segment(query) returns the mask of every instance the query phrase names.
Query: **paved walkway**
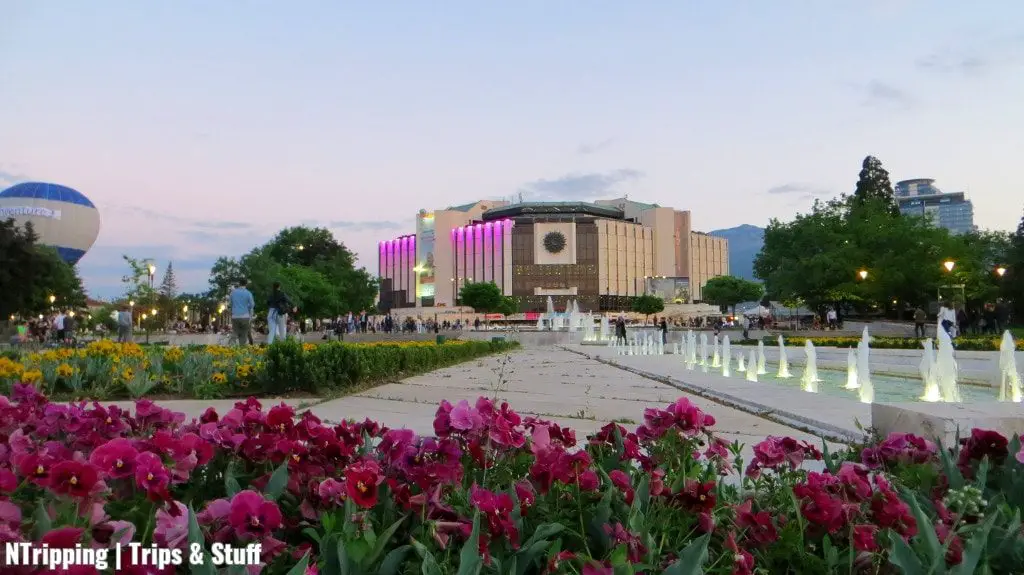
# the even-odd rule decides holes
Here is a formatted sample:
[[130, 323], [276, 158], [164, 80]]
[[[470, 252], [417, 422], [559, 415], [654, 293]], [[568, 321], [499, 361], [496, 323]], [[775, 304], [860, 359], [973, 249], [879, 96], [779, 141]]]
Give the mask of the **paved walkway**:
[[[440, 401], [446, 399], [453, 403], [463, 399], [473, 402], [482, 395], [506, 400], [519, 414], [540, 416], [573, 428], [580, 439], [611, 421], [617, 421], [632, 430], [641, 421], [646, 407], [664, 407], [680, 397], [687, 397], [696, 405], [717, 418], [715, 429], [723, 439], [744, 443], [743, 461], [752, 459], [752, 446], [768, 435], [789, 436], [821, 445], [819, 436], [704, 398], [685, 393], [672, 386], [642, 377], [562, 349], [524, 349], [505, 356], [494, 356], [377, 387], [362, 393], [313, 405], [310, 409], [324, 420], [335, 422], [345, 419], [361, 420], [368, 417], [392, 428], [408, 428], [425, 435], [432, 434], [434, 414]], [[233, 405], [233, 400], [202, 401], [180, 400], [158, 402], [165, 407], [197, 418], [208, 406], [222, 413]], [[285, 400], [293, 406], [308, 404], [309, 400]], [[281, 400], [265, 399], [261, 402], [268, 408]], [[830, 443], [830, 448], [840, 448], [838, 444]], [[129, 407], [131, 402], [116, 402]]]

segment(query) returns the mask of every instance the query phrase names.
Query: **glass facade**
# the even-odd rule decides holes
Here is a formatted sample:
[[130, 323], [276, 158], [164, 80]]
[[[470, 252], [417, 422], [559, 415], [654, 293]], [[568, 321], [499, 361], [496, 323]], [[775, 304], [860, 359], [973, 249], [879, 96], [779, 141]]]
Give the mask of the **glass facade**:
[[[421, 211], [417, 217], [416, 250], [417, 277], [416, 294], [418, 299], [427, 300], [431, 306], [436, 293], [434, 252], [435, 248], [435, 222], [433, 214]], [[429, 304], [421, 301], [421, 306]]]
[[929, 218], [935, 226], [944, 228], [955, 234], [960, 234], [975, 230], [973, 218], [973, 205], [963, 192], [945, 193], [935, 186], [933, 179], [915, 179], [898, 182], [893, 189], [902, 214]]

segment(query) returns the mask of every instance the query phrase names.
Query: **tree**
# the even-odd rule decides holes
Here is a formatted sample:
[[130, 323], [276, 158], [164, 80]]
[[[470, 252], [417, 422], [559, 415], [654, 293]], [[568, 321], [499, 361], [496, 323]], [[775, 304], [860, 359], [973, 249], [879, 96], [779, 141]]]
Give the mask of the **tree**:
[[364, 269], [355, 268], [355, 256], [326, 229], [300, 226], [284, 229], [266, 244], [255, 248], [240, 258], [219, 258], [211, 269], [210, 283], [212, 295], [222, 299], [243, 277], [248, 280], [250, 290], [255, 294], [257, 312], [266, 312], [266, 300], [274, 282], [279, 282], [305, 317], [329, 317], [350, 312], [358, 312], [371, 309], [377, 290], [376, 280]]
[[173, 262], [169, 262], [165, 271], [159, 290], [160, 295], [169, 300], [173, 300], [173, 299], [177, 293], [177, 285], [173, 267]]
[[645, 294], [634, 298], [631, 305], [632, 312], [645, 314], [645, 321], [650, 315], [662, 312], [664, 309], [664, 302], [660, 297]]
[[82, 285], [75, 268], [66, 263], [52, 248], [38, 244], [38, 238], [30, 222], [23, 227], [18, 226], [13, 219], [0, 220], [0, 253], [3, 264], [0, 268], [0, 319], [6, 320], [11, 315], [34, 315], [47, 312], [56, 307], [66, 309], [78, 309], [85, 306], [86, 300]]
[[499, 311], [505, 303], [503, 295], [500, 288], [493, 282], [476, 282], [474, 283], [468, 283], [460, 289], [460, 299], [463, 304], [473, 308], [477, 313], [491, 313]]
[[1005, 261], [996, 265], [1003, 265], [1006, 270], [1003, 276], [999, 280], [1001, 287], [1001, 295], [1012, 303], [1014, 314], [1014, 320], [1016, 324], [1024, 323], [1024, 217], [1022, 217], [1015, 233], [1011, 235]]
[[735, 306], [739, 303], [759, 300], [764, 293], [762, 285], [758, 283], [732, 276], [718, 276], [708, 280], [702, 289], [703, 300], [721, 307], [730, 307], [735, 316]]
[[889, 174], [883, 167], [881, 161], [872, 156], [867, 156], [862, 163], [862, 167], [853, 197], [855, 206], [859, 207], [873, 201], [881, 203], [892, 216], [900, 216], [899, 206], [896, 201], [892, 185], [890, 181]]
[[516, 314], [519, 310], [518, 302], [514, 297], [508, 296], [504, 296], [500, 305], [495, 311], [506, 316]]

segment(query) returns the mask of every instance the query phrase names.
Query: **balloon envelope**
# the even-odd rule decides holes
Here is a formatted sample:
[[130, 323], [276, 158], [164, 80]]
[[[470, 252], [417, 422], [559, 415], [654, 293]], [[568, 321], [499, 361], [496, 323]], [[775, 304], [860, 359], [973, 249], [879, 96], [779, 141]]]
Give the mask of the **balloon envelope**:
[[0, 193], [0, 220], [13, 218], [19, 226], [31, 222], [41, 244], [54, 247], [65, 261], [74, 266], [94, 244], [100, 230], [100, 215], [94, 204], [85, 196], [76, 190], [56, 184], [35, 182], [27, 182], [12, 186]]

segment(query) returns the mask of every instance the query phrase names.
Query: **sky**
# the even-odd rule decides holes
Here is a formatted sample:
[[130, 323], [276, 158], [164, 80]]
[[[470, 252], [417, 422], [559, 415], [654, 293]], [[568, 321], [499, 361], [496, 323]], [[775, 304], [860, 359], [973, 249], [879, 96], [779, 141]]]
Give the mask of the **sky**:
[[215, 257], [241, 255], [289, 225], [325, 225], [372, 270], [376, 270], [376, 241], [413, 232], [416, 211], [496, 198], [587, 200], [622, 196], [693, 211], [694, 227], [703, 231], [790, 218], [819, 198], [852, 191], [864, 155], [877, 155], [896, 180], [930, 176], [943, 191], [966, 191], [974, 202], [976, 223], [983, 228], [1014, 229], [1022, 214], [1024, 170], [1024, 2], [1001, 0], [973, 3], [948, 0], [862, 0], [858, 2], [677, 0], [636, 2], [521, 0], [515, 2], [250, 0], [150, 2], [101, 0], [0, 0], [0, 188], [22, 181], [49, 181], [76, 188], [99, 206], [101, 234], [78, 268], [91, 295], [106, 298], [122, 293], [123, 255], [173, 263], [181, 290], [202, 290]]

